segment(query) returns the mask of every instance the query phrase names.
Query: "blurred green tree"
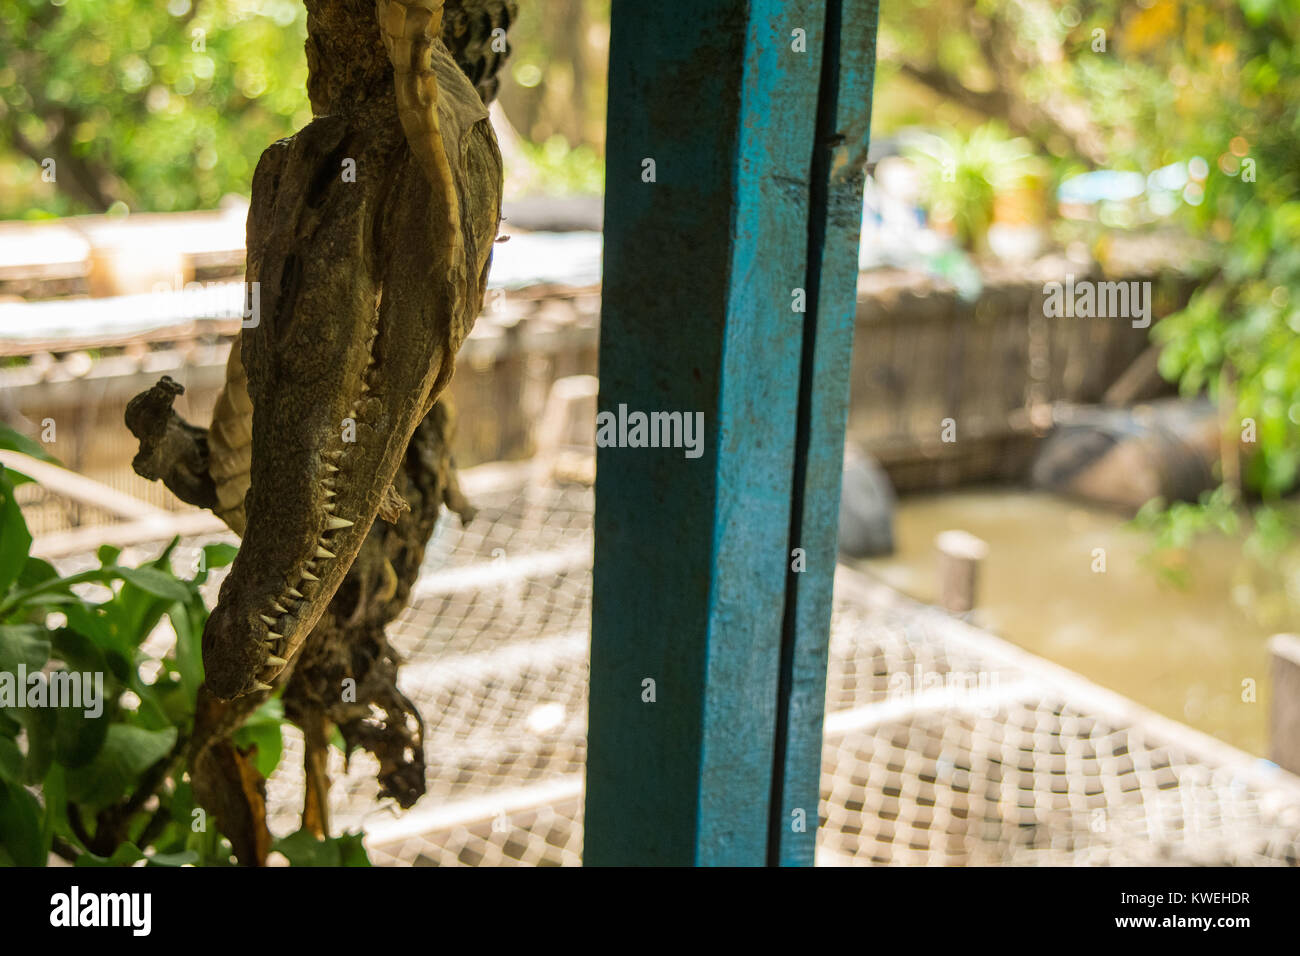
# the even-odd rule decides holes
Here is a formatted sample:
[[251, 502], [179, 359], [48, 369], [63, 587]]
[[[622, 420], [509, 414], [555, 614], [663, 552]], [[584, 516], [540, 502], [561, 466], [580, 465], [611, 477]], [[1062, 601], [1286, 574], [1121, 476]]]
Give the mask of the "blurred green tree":
[[[1206, 158], [1205, 184], [1185, 192], [1194, 226], [1217, 244], [1217, 271], [1197, 293], [1186, 310], [1158, 325], [1156, 335], [1163, 344], [1161, 369], [1189, 394], [1205, 388], [1227, 406], [1234, 438], [1252, 451], [1243, 480], [1270, 508], [1295, 486], [1300, 470], [1300, 110], [1300, 0], [1243, 0], [1224, 9], [1173, 19], [1177, 45], [1194, 52], [1174, 75], [1173, 110], [1186, 117], [1182, 133], [1187, 152]], [[1230, 502], [1238, 498], [1235, 472], [1225, 470]]]
[[[1163, 344], [1161, 371], [1189, 394], [1206, 390], [1222, 403], [1226, 428], [1222, 488], [1205, 496], [1200, 510], [1181, 507], [1143, 516], [1147, 522], [1164, 522], [1161, 541], [1183, 540], [1185, 531], [1235, 527], [1229, 516], [1248, 493], [1255, 502], [1252, 529], [1273, 548], [1293, 540], [1300, 529], [1300, 512], [1283, 498], [1300, 480], [1300, 107], [1300, 0], [931, 0], [904, 0], [882, 6], [880, 86], [896, 93], [878, 98], [877, 129], [913, 124], [971, 127], [994, 118], [1058, 158], [1058, 174], [1103, 166], [1148, 172], [1180, 162], [1192, 173], [1182, 187], [1181, 223], [1210, 242], [1216, 267], [1183, 311], [1159, 323], [1153, 335]], [[1239, 440], [1247, 453], [1245, 474], [1238, 474], [1234, 449]]]
[[[299, 0], [8, 0], [0, 8], [0, 218], [38, 218], [108, 210], [167, 211], [212, 207], [227, 193], [246, 195], [258, 157], [269, 143], [293, 133], [312, 118], [305, 90], [305, 6]], [[503, 106], [523, 140], [515, 156], [516, 176], [530, 192], [599, 192], [603, 182], [603, 141], [609, 0], [525, 0], [510, 38], [517, 51], [500, 93]]]
[[246, 193], [256, 161], [267, 144], [292, 132], [311, 119], [305, 91], [305, 7], [295, 0], [6, 0], [0, 15], [0, 217], [47, 216], [107, 210], [120, 203], [133, 210], [180, 210], [214, 206], [226, 192]]

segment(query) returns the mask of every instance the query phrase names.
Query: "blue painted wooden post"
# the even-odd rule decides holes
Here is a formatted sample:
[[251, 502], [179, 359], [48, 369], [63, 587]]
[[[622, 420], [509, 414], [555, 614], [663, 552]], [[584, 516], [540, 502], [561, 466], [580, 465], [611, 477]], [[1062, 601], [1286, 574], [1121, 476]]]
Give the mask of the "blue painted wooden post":
[[[812, 865], [818, 807], [833, 569], [837, 554], [838, 512], [856, 307], [857, 267], [874, 74], [878, 0], [830, 0], [827, 11], [816, 144], [812, 160], [810, 224], [807, 264], [809, 277], [808, 317], [805, 326], [790, 543], [805, 550], [808, 571], [789, 575], [778, 734], [769, 861], [786, 865]], [[803, 818], [806, 830], [794, 825]]]
[[[816, 821], [826, 643], [847, 382], [861, 181], [849, 166], [864, 160], [875, 5], [857, 0], [664, 0], [615, 3], [612, 21], [596, 502], [596, 542], [584, 860], [588, 863], [743, 864], [810, 861]], [[638, 447], [637, 414], [676, 412], [703, 431], [694, 447]], [[806, 809], [807, 830], [787, 833], [791, 806]], [[806, 550], [807, 571], [790, 575], [793, 547]], [[838, 63], [822, 64], [827, 36]], [[844, 49], [864, 37], [864, 50]]]

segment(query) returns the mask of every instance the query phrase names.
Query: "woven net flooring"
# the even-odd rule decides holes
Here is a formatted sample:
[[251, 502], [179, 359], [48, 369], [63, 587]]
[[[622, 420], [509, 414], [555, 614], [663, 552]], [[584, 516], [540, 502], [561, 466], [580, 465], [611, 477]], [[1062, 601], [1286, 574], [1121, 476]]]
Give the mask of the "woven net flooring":
[[[1133, 704], [931, 608], [916, 604], [861, 576], [840, 570], [833, 614], [817, 859], [818, 864], [1295, 864], [1300, 858], [1300, 781]], [[364, 826], [374, 861], [394, 865], [575, 865], [581, 862], [593, 497], [588, 487], [501, 488], [474, 499], [481, 512], [466, 529], [445, 521], [437, 534], [412, 605], [390, 632], [405, 661], [403, 687], [425, 718], [429, 794], [404, 815], [376, 805], [375, 767], [366, 759], [336, 760], [332, 803], [336, 828]], [[275, 824], [294, 830], [301, 789], [301, 741], [291, 740], [271, 787]]]
[[[835, 584], [816, 863], [820, 865], [1005, 865], [1072, 864], [1295, 865], [1300, 859], [1300, 779], [1163, 717], [937, 610], [913, 602], [863, 576], [841, 568]], [[382, 865], [578, 865], [581, 861], [591, 575], [593, 495], [590, 487], [465, 482], [479, 514], [466, 528], [445, 517], [433, 540], [410, 606], [389, 632], [403, 658], [402, 687], [424, 716], [428, 793], [408, 812], [378, 801], [373, 758], [330, 752], [332, 830], [364, 829], [371, 859]], [[303, 791], [302, 738], [289, 727], [283, 757], [267, 788], [271, 827], [280, 836], [297, 829]], [[208, 539], [190, 538], [177, 553]]]

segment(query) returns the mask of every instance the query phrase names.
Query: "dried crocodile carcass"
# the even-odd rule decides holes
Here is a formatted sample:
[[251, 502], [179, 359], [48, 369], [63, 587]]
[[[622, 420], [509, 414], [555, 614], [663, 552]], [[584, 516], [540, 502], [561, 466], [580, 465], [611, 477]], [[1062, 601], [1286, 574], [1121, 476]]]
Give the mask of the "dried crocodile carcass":
[[[325, 830], [321, 752], [327, 719], [381, 760], [380, 785], [406, 807], [423, 791], [419, 716], [396, 688], [397, 661], [382, 631], [404, 605], [441, 506], [466, 513], [447, 452], [451, 414], [438, 399], [452, 375], [455, 355], [481, 308], [500, 212], [503, 167], [486, 108], [508, 49], [503, 38], [515, 11], [511, 0], [307, 0], [309, 89], [315, 120], [296, 135], [268, 147], [255, 171], [248, 225], [248, 284], [257, 305], [228, 361], [227, 382], [207, 432], [183, 422], [170, 408], [179, 387], [166, 379], [131, 402], [126, 421], [142, 443], [136, 470], [166, 483], [179, 497], [219, 514], [244, 540], [202, 637], [206, 682], [201, 690], [193, 751], [196, 792], [205, 803], [244, 805], [224, 781], [221, 767], [230, 765], [230, 733], [275, 685], [286, 684], [285, 709], [308, 737], [307, 825]], [[263, 853], [257, 833], [232, 836], [243, 857]], [[352, 681], [358, 696], [344, 701], [343, 682]], [[386, 713], [379, 725], [358, 715]]]

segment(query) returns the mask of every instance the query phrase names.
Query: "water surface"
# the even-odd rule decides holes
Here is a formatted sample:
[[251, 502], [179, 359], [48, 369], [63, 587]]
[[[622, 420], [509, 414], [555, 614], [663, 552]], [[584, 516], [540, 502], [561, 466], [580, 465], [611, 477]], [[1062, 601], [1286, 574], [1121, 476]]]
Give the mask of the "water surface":
[[[1298, 628], [1293, 606], [1287, 602], [1277, 568], [1268, 569], [1244, 557], [1241, 538], [1210, 537], [1171, 557], [1189, 581], [1184, 589], [1165, 581], [1150, 564], [1151, 537], [1128, 527], [1125, 516], [1041, 493], [1014, 489], [978, 489], [906, 498], [900, 503], [895, 528], [897, 551], [892, 558], [861, 561], [858, 565], [916, 599], [937, 600], [935, 535], [952, 527], [968, 531], [987, 541], [991, 549], [982, 569], [975, 623], [1157, 711], [1261, 756], [1267, 754], [1268, 661], [1266, 642], [1271, 633]], [[1243, 701], [1243, 680], [1256, 682], [1256, 702]]]

